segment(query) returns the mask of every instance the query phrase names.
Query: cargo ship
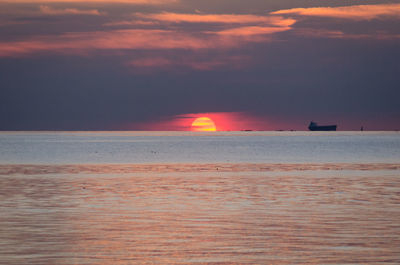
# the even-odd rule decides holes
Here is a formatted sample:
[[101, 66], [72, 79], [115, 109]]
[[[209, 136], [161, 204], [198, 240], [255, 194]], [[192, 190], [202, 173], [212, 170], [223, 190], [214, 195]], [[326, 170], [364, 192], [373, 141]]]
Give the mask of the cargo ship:
[[337, 125], [327, 125], [321, 126], [316, 123], [312, 121], [311, 121], [308, 127], [309, 130], [312, 131], [336, 131], [337, 127]]

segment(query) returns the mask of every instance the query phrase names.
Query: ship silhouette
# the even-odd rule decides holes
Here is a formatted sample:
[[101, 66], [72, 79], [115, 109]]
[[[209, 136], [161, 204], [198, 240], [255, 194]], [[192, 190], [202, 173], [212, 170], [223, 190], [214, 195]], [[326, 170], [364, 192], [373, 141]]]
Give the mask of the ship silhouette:
[[337, 127], [337, 125], [328, 125], [320, 126], [315, 122], [311, 121], [308, 127], [309, 130], [312, 131], [336, 131]]

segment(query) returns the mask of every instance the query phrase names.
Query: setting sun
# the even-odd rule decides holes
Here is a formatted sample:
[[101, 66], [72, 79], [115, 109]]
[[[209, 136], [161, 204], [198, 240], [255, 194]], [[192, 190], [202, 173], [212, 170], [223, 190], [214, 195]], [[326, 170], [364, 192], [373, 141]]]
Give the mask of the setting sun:
[[192, 131], [216, 131], [216, 127], [215, 124], [210, 118], [206, 117], [201, 117], [196, 119], [195, 119], [192, 124]]

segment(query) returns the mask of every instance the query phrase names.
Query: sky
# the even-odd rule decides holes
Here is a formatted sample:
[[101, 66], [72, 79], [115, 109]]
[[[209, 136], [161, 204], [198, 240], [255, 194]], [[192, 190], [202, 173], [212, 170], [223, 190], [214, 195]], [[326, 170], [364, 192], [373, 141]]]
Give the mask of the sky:
[[274, 0], [86, 0], [0, 0], [0, 130], [191, 130], [193, 121], [200, 117], [210, 117], [219, 131], [244, 130], [306, 130], [311, 120], [323, 124], [338, 124], [338, 130], [360, 130], [361, 126], [366, 130], [400, 130], [400, 1]]

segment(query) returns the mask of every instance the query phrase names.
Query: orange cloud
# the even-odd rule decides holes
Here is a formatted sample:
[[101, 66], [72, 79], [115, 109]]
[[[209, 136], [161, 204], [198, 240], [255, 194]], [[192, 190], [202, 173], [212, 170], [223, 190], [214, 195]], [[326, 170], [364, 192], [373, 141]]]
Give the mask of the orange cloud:
[[41, 13], [48, 15], [97, 15], [95, 16], [103, 15], [97, 9], [87, 10], [82, 10], [74, 8], [58, 9], [53, 8], [48, 6], [42, 5], [41, 4], [40, 9]]
[[347, 19], [358, 20], [369, 20], [378, 18], [383, 17], [391, 17], [400, 18], [400, 4], [380, 4], [376, 5], [355, 5], [351, 6], [331, 7], [325, 7], [303, 8], [297, 8], [275, 11], [270, 14], [279, 14], [277, 15], [289, 14], [307, 16], [311, 16], [326, 17]]
[[293, 21], [293, 19], [284, 19], [279, 17], [265, 16], [252, 15], [244, 14], [188, 14], [178, 13], [162, 12], [164, 13], [149, 14], [139, 13], [135, 13], [135, 16], [144, 19], [156, 20], [160, 21], [169, 22], [179, 23], [183, 22], [192, 23], [236, 23], [240, 24], [259, 23], [267, 23], [271, 25], [281, 26], [282, 20], [286, 21]]

